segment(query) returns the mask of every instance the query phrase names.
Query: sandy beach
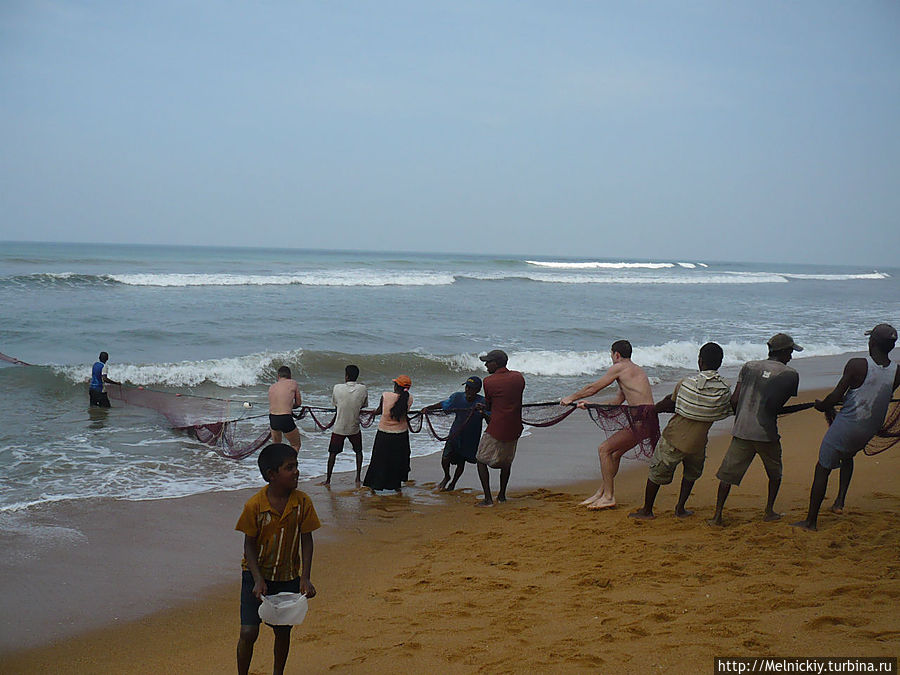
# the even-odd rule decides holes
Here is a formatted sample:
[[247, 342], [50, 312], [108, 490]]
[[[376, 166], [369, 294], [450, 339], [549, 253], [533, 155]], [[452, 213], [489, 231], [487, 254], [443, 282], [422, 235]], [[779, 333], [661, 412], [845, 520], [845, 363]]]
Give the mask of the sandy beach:
[[[900, 497], [891, 478], [900, 467], [897, 451], [858, 459], [845, 515], [822, 514], [819, 533], [806, 533], [788, 525], [803, 516], [819, 440], [826, 427], [821, 415], [808, 411], [781, 418], [786, 475], [776, 507], [786, 515], [777, 523], [761, 522], [766, 482], [761, 465], [755, 463], [726, 505], [726, 528], [711, 528], [703, 522], [712, 512], [717, 484], [714, 475], [729, 439], [721, 433], [710, 442], [707, 467], [689, 503], [696, 516], [681, 520], [672, 515], [678, 485], [662, 488], [655, 521], [637, 522], [626, 516], [641, 503], [647, 468], [639, 464], [622, 473], [617, 485], [620, 507], [606, 512], [587, 512], [576, 504], [597, 485], [590, 448], [583, 449], [586, 482], [537, 487], [511, 483], [511, 501], [492, 509], [475, 509], [474, 471], [467, 471], [464, 490], [433, 496], [423, 476], [438, 478], [437, 458], [421, 458], [412, 471], [420, 482], [401, 497], [356, 496], [346, 475], [336, 480], [329, 496], [322, 487], [308, 487], [326, 526], [318, 533], [313, 578], [319, 593], [304, 624], [294, 631], [288, 672], [524, 672], [690, 672], [711, 667], [714, 655], [896, 656], [900, 638], [898, 561]], [[1, 669], [7, 673], [219, 673], [232, 671], [237, 628], [239, 536], [230, 530], [248, 491], [206, 497], [201, 514], [217, 514], [207, 526], [198, 523], [209, 559], [186, 577], [168, 573], [173, 592], [162, 599], [169, 607], [134, 620], [83, 621], [86, 632], [20, 651], [5, 643]], [[589, 442], [590, 422], [576, 420], [560, 428], [536, 431], [522, 441], [521, 475], [534, 473], [536, 458], [549, 456], [555, 443]], [[271, 631], [263, 630], [257, 646], [252, 673], [271, 672]], [[170, 516], [202, 502], [202, 497], [157, 503]], [[123, 587], [134, 582], [126, 564], [112, 576]], [[6, 605], [7, 628], [16, 624], [17, 607]], [[198, 579], [234, 578], [206, 588]], [[808, 400], [821, 392], [803, 392], [799, 400]]]

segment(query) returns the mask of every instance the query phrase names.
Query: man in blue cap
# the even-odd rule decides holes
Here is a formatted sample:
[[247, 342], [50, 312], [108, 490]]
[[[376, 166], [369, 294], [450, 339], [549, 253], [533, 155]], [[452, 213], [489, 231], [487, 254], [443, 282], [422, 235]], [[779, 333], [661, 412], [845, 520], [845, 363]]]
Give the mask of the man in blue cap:
[[[476, 463], [476, 455], [482, 431], [482, 424], [485, 414], [483, 410], [485, 399], [479, 393], [482, 387], [482, 381], [478, 376], [471, 376], [464, 383], [465, 388], [463, 392], [456, 392], [444, 401], [427, 406], [423, 411], [432, 411], [441, 410], [455, 413], [455, 419], [451, 427], [449, 437], [443, 450], [441, 464], [445, 475], [436, 488], [441, 491], [453, 491], [464, 470], [466, 462]], [[457, 466], [451, 482], [450, 471], [450, 464]]]

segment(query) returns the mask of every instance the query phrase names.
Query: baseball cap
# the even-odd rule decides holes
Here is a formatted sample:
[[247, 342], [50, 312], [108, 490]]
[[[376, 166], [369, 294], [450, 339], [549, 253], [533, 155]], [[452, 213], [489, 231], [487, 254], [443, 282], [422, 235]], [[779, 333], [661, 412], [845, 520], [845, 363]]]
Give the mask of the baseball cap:
[[783, 333], [778, 333], [768, 340], [767, 344], [770, 352], [775, 352], [787, 349], [791, 349], [794, 351], [803, 351], [803, 347], [795, 343], [793, 339], [790, 335]]
[[495, 349], [490, 351], [485, 355], [479, 357], [482, 362], [494, 361], [502, 366], [506, 365], [508, 361], [508, 356], [503, 350]]
[[897, 341], [897, 331], [890, 324], [882, 323], [877, 325], [872, 329], [865, 332], [865, 335], [869, 335], [877, 341]]
[[475, 376], [470, 376], [463, 384], [468, 387], [469, 386], [473, 387], [476, 391], [480, 391], [482, 387], [482, 381], [479, 377]]
[[410, 377], [406, 375], [400, 375], [392, 380], [393, 382], [405, 389], [409, 389], [412, 383]]

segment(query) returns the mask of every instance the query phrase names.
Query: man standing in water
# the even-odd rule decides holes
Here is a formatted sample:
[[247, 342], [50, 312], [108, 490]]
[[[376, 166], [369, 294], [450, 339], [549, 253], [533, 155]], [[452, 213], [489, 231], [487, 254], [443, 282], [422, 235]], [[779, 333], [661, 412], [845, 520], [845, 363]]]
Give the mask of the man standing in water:
[[[612, 366], [599, 380], [560, 400], [560, 405], [568, 405], [580, 401], [579, 407], [584, 407], [583, 399], [590, 397], [614, 383], [618, 384], [618, 393], [614, 398], [603, 403], [612, 405], [647, 406], [654, 405], [652, 393], [648, 377], [643, 369], [631, 361], [632, 346], [628, 340], [618, 340], [611, 345]], [[614, 479], [618, 471], [621, 457], [645, 438], [641, 433], [641, 428], [628, 428], [615, 432], [598, 447], [602, 480], [601, 486], [594, 495], [580, 503], [593, 511], [617, 506], [614, 496]]]
[[300, 450], [301, 444], [300, 434], [294, 421], [292, 410], [301, 406], [301, 396], [297, 382], [293, 380], [290, 368], [282, 365], [277, 371], [278, 379], [276, 383], [270, 386], [268, 394], [270, 408], [269, 415], [271, 433], [273, 443], [281, 443], [284, 436], [296, 452]]
[[525, 380], [520, 372], [507, 369], [508, 356], [503, 350], [495, 349], [480, 358], [490, 374], [483, 381], [485, 405], [490, 414], [490, 422], [481, 437], [476, 455], [478, 473], [484, 492], [484, 498], [476, 506], [493, 507], [488, 467], [500, 470], [500, 487], [497, 497], [498, 502], [506, 502], [506, 491], [518, 441], [523, 429], [521, 417]]
[[337, 455], [342, 452], [345, 440], [349, 440], [356, 457], [356, 468], [355, 483], [358, 488], [361, 484], [361, 471], [363, 459], [362, 444], [362, 437], [359, 422], [360, 409], [368, 405], [368, 393], [366, 385], [357, 381], [360, 369], [355, 365], [346, 365], [345, 370], [345, 382], [333, 386], [332, 401], [336, 408], [336, 416], [328, 449], [329, 453], [326, 478], [320, 485], [329, 487]]
[[[815, 408], [825, 414], [830, 426], [821, 443], [818, 462], [815, 467], [807, 518], [792, 525], [811, 531], [816, 531], [818, 514], [825, 494], [831, 470], [840, 469], [839, 490], [831, 511], [842, 514], [847, 492], [853, 471], [855, 454], [862, 450], [883, 425], [893, 391], [900, 387], [900, 369], [897, 362], [890, 362], [889, 353], [894, 349], [898, 333], [890, 324], [880, 324], [865, 333], [869, 336], [869, 357], [849, 359], [838, 383], [825, 399], [816, 401]], [[843, 407], [835, 413], [835, 406], [843, 400]]]
[[746, 362], [741, 370], [732, 397], [735, 414], [731, 443], [723, 459], [716, 476], [720, 480], [714, 517], [706, 522], [721, 527], [723, 508], [732, 486], [739, 484], [755, 456], [759, 455], [768, 477], [768, 493], [763, 521], [773, 521], [781, 518], [781, 514], [774, 512], [774, 504], [782, 479], [782, 450], [777, 424], [777, 415], [789, 411], [783, 408], [786, 401], [798, 393], [799, 377], [797, 371], [786, 365], [792, 358], [792, 352], [803, 350], [788, 334], [778, 333], [768, 340], [769, 358], [764, 360]]
[[107, 352], [104, 351], [99, 354], [98, 361], [93, 364], [91, 380], [89, 388], [90, 407], [110, 408], [111, 406], [108, 396], [105, 390], [104, 384], [112, 384], [119, 385], [120, 383], [109, 379], [107, 375], [107, 362], [109, 357]]

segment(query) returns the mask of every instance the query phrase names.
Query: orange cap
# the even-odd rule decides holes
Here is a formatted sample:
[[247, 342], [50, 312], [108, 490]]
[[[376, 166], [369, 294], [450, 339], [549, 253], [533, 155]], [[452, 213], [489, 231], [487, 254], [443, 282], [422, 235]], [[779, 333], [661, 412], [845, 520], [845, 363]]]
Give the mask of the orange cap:
[[393, 379], [393, 382], [405, 389], [410, 389], [412, 382], [409, 376], [405, 375], [399, 375], [398, 377]]

